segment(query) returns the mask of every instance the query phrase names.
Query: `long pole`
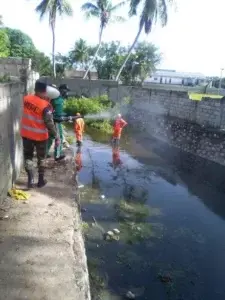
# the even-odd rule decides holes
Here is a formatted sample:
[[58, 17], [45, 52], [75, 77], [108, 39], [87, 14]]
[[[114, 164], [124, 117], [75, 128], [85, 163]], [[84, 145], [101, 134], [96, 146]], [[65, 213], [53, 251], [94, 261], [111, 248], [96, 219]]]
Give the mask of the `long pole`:
[[224, 68], [221, 68], [220, 77], [219, 85], [218, 94], [220, 94], [221, 90], [222, 77]]

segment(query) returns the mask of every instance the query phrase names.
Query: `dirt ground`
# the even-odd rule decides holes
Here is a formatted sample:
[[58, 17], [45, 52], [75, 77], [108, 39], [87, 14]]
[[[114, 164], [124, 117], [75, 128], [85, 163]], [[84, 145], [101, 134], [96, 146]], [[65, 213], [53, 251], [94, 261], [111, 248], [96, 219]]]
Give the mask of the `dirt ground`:
[[[84, 243], [81, 231], [81, 221], [78, 208], [74, 177], [72, 152], [67, 151], [66, 162], [56, 163], [50, 158], [46, 163], [47, 170], [46, 175], [48, 182], [47, 186], [41, 189], [34, 189], [28, 192], [32, 195], [28, 201], [8, 199], [7, 197], [0, 209], [0, 299], [9, 300], [22, 300], [26, 299], [33, 300], [90, 300], [89, 283]], [[19, 189], [25, 189], [26, 178], [23, 172], [16, 185]]]

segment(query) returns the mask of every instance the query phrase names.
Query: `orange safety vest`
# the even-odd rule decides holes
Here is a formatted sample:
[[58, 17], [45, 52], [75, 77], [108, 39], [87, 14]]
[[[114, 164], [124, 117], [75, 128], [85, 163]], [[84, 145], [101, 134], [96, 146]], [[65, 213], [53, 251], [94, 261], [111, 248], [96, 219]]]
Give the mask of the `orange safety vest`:
[[127, 124], [128, 123], [124, 120], [122, 119], [118, 119], [116, 120], [115, 121], [113, 127], [113, 137], [120, 137], [122, 132], [122, 130]]
[[74, 129], [75, 133], [81, 133], [81, 135], [84, 131], [84, 126], [85, 126], [83, 118], [78, 118], [77, 120], [76, 118], [74, 125]]
[[21, 123], [21, 132], [20, 132], [22, 137], [37, 141], [43, 141], [47, 140], [49, 136], [48, 131], [44, 122], [43, 117], [43, 113], [45, 108], [49, 107], [49, 102], [46, 100], [44, 100], [35, 95], [28, 95], [24, 97], [23, 106], [23, 111]]

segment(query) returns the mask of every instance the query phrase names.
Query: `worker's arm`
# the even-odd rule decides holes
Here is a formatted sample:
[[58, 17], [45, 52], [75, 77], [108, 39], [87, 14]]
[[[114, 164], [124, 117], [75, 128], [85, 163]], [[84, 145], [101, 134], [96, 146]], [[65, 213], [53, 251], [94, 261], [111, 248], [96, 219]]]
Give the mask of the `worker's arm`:
[[125, 120], [121, 119], [121, 128], [123, 128], [128, 124]]
[[58, 136], [57, 132], [53, 119], [52, 111], [51, 110], [49, 106], [48, 108], [46, 108], [43, 112], [43, 119], [46, 126], [49, 132], [49, 135], [55, 138], [59, 137]]

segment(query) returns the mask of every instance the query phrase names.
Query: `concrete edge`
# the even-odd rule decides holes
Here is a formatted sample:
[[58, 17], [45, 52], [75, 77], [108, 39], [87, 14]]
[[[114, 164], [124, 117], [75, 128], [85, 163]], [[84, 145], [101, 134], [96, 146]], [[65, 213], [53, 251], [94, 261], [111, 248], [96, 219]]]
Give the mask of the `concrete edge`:
[[[87, 264], [87, 258], [85, 248], [84, 236], [83, 236], [81, 224], [82, 224], [82, 219], [80, 211], [80, 196], [78, 188], [78, 184], [76, 178], [76, 174], [75, 163], [73, 157], [72, 149], [69, 149], [70, 156], [67, 162], [71, 167], [74, 173], [74, 202], [72, 199], [73, 217], [74, 230], [73, 233], [73, 249], [74, 257], [80, 256], [80, 260], [76, 261], [76, 265], [74, 265], [74, 274], [80, 273], [80, 276], [76, 276], [75, 281], [76, 286], [80, 289], [80, 292], [84, 295], [84, 299], [78, 299], [81, 300], [91, 300], [90, 290], [89, 275]], [[80, 253], [83, 253], [82, 258]]]

